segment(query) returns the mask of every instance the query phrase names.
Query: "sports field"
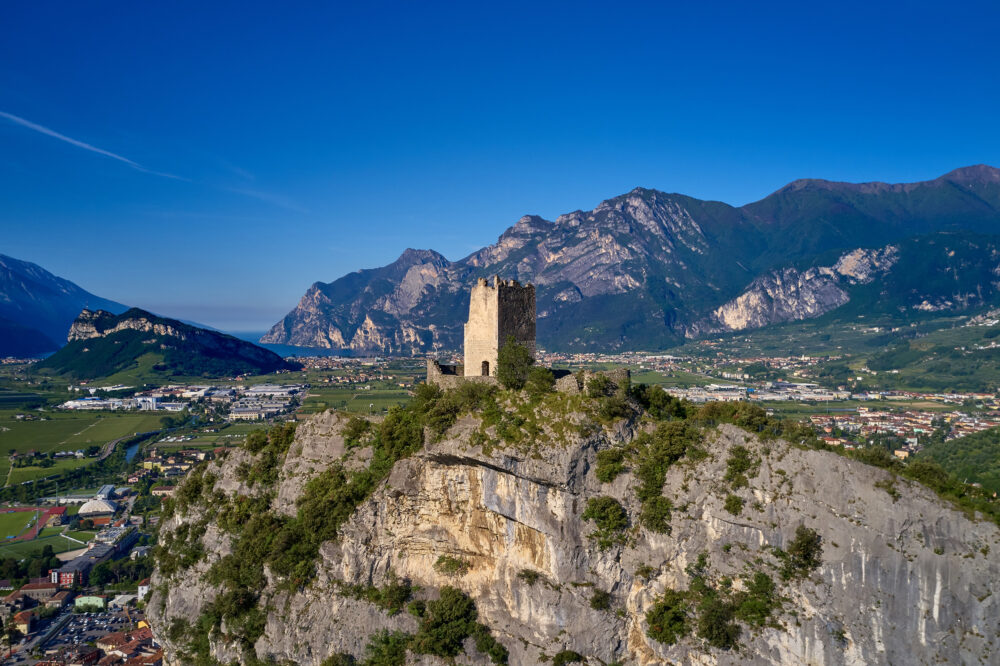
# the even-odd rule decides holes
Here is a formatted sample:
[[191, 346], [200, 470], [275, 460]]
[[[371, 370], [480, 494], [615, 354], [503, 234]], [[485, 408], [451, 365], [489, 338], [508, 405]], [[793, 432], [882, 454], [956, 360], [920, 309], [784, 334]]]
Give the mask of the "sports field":
[[54, 553], [60, 553], [85, 547], [86, 542], [93, 538], [93, 532], [67, 532], [65, 536], [50, 532], [50, 528], [46, 528], [43, 532], [43, 536], [30, 541], [7, 542], [0, 545], [0, 559], [11, 557], [19, 559], [41, 550], [47, 545], [52, 546]]
[[0, 510], [0, 541], [4, 543], [10, 540], [24, 532], [29, 523], [33, 522], [36, 515], [34, 511], [20, 511], [5, 508]]

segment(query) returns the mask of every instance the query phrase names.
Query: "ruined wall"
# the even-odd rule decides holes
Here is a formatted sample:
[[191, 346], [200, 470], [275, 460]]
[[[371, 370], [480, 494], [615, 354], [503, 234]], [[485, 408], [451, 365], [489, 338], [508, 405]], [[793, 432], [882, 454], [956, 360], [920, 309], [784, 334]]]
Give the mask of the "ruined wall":
[[599, 375], [607, 377], [611, 382], [611, 389], [616, 391], [623, 385], [628, 386], [631, 381], [629, 368], [619, 368], [605, 371], [583, 371], [566, 374], [557, 378], [555, 387], [558, 392], [574, 395], [584, 393], [590, 380]]
[[495, 276], [491, 285], [485, 278], [480, 278], [470, 293], [469, 319], [465, 325], [464, 354], [464, 376], [483, 376], [485, 362], [490, 376], [495, 375], [499, 346], [509, 334], [535, 354], [535, 293], [533, 285], [522, 286], [513, 280], [502, 281]]
[[472, 381], [477, 383], [498, 384], [497, 379], [493, 376], [464, 376], [463, 365], [444, 365], [433, 359], [427, 359], [427, 369], [426, 380], [428, 384], [436, 385], [444, 389], [456, 389], [464, 382]]

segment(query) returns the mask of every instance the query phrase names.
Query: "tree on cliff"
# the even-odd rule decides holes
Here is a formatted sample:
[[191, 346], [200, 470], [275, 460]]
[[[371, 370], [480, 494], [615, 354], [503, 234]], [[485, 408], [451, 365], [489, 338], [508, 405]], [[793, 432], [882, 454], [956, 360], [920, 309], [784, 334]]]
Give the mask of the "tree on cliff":
[[519, 390], [524, 387], [530, 370], [535, 361], [530, 351], [524, 346], [516, 342], [513, 336], [509, 336], [498, 351], [497, 376], [498, 381], [507, 389]]

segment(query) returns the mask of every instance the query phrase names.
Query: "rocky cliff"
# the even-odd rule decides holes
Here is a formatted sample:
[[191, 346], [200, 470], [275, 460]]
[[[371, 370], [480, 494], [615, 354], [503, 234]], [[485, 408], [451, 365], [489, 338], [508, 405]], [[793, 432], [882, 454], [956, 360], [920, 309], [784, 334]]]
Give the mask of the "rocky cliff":
[[[995, 524], [960, 513], [923, 486], [839, 455], [760, 438], [732, 425], [692, 427], [659, 423], [631, 408], [620, 419], [600, 419], [601, 407], [589, 398], [556, 396], [533, 406], [519, 398], [498, 398], [500, 413], [521, 414], [518, 435], [511, 434], [509, 420], [467, 412], [436, 438], [429, 425], [422, 446], [397, 461], [316, 550], [314, 577], [302, 584], [278, 572], [283, 536], [254, 556], [265, 562], [250, 605], [235, 618], [225, 615], [237, 588], [219, 581], [243, 579], [227, 570], [246, 557], [253, 539], [234, 526], [235, 507], [253, 505], [285, 534], [296, 514], [301, 522], [342, 508], [346, 491], [331, 491], [314, 507], [316, 487], [334, 469], [364, 475], [380, 463], [387, 427], [360, 437], [358, 423], [330, 412], [302, 424], [286, 452], [236, 450], [187, 482], [160, 533], [167, 548], [154, 575], [148, 613], [173, 665], [190, 659], [250, 662], [255, 658], [300, 664], [347, 663], [346, 656], [386, 655], [393, 636], [410, 647], [406, 663], [445, 664], [441, 644], [427, 638], [443, 621], [437, 599], [471, 599], [480, 629], [460, 632], [456, 663], [487, 665], [490, 661], [529, 664], [577, 658], [588, 664], [878, 664], [995, 663], [1000, 633], [1000, 600], [992, 593], [1000, 574], [1000, 531]], [[815, 548], [803, 556], [803, 534]]]
[[[455, 262], [429, 250], [408, 250], [389, 267], [355, 272], [330, 283], [315, 283], [291, 312], [262, 338], [262, 342], [370, 351], [405, 352], [461, 348], [461, 327], [468, 304], [468, 288], [477, 278], [498, 275], [537, 285], [538, 343], [548, 349], [661, 348], [690, 338], [720, 331], [758, 327], [815, 316], [838, 308], [854, 298], [852, 286], [868, 284], [863, 278], [850, 278], [851, 267], [833, 266], [841, 255], [874, 257], [886, 247], [921, 235], [960, 232], [996, 234], [1000, 224], [1000, 170], [981, 165], [957, 170], [931, 181], [899, 185], [837, 183], [818, 180], [796, 181], [760, 201], [739, 207], [641, 188], [603, 202], [592, 210], [568, 213], [551, 222], [537, 216], [523, 216], [493, 244]], [[923, 285], [931, 308], [958, 310], [969, 308], [969, 301], [951, 299], [948, 283]], [[995, 287], [987, 280], [976, 302], [999, 300]], [[907, 253], [913, 247], [904, 243], [898, 252]], [[865, 302], [877, 307], [885, 298]]]
[[284, 360], [272, 352], [253, 344], [219, 332], [197, 327], [178, 321], [157, 316], [135, 307], [119, 315], [101, 310], [93, 311], [84, 309], [70, 327], [66, 346], [40, 363], [35, 367], [73, 375], [79, 378], [97, 378], [138, 366], [146, 356], [154, 370], [177, 375], [230, 375], [248, 373], [259, 374], [291, 368]]

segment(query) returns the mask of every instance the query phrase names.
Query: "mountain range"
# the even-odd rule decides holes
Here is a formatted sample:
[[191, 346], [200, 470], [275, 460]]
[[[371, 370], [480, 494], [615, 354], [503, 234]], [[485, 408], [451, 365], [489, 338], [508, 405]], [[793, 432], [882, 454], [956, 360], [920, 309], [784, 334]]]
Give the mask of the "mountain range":
[[592, 210], [567, 213], [552, 221], [536, 216], [523, 216], [494, 243], [454, 263], [433, 250], [408, 249], [389, 266], [353, 272], [330, 283], [314, 282], [294, 309], [260, 339], [266, 343], [398, 353], [460, 348], [470, 285], [479, 277], [497, 275], [537, 285], [538, 344], [546, 349], [605, 350], [669, 347], [689, 339], [826, 315], [891, 314], [902, 318], [973, 309], [1000, 302], [1000, 169], [980, 165], [958, 169], [930, 181], [903, 184], [834, 182], [814, 179], [796, 180], [763, 199], [740, 207], [642, 188], [605, 201]]
[[30, 356], [56, 350], [64, 344], [69, 330], [77, 315], [85, 308], [99, 309], [116, 313], [125, 311], [127, 306], [92, 294], [70, 281], [55, 275], [35, 264], [0, 254], [0, 356]]

